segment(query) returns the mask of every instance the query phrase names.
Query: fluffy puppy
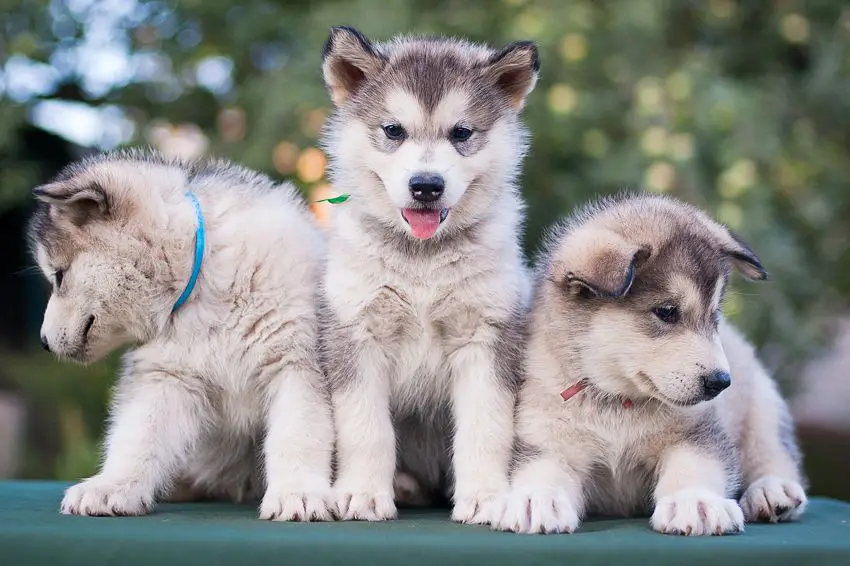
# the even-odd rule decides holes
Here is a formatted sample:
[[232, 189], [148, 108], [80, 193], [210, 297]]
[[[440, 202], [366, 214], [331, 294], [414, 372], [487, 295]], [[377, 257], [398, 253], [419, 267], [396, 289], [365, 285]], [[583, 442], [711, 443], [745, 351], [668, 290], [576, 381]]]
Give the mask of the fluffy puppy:
[[645, 195], [606, 199], [585, 208], [553, 232], [539, 263], [538, 282], [532, 307], [526, 363], [527, 377], [519, 394], [517, 425], [519, 451], [505, 513], [493, 523], [495, 528], [526, 533], [572, 533], [586, 514], [627, 516], [651, 513], [651, 527], [661, 533], [696, 535], [741, 532], [745, 520], [786, 521], [801, 515], [806, 504], [798, 450], [786, 404], [745, 339], [720, 316], [721, 303], [732, 266], [751, 281], [767, 278], [759, 258], [745, 243], [695, 208], [669, 198]]
[[401, 491], [411, 492], [412, 478], [429, 494], [445, 489], [454, 495], [453, 519], [481, 524], [490, 520], [490, 507], [507, 488], [513, 426], [519, 321], [528, 303], [530, 283], [520, 246], [523, 207], [515, 181], [528, 141], [519, 113], [537, 78], [537, 49], [529, 42], [516, 43], [499, 50], [454, 39], [404, 37], [376, 45], [351, 28], [334, 28], [324, 51], [324, 78], [337, 108], [324, 133], [335, 189], [351, 197], [333, 210], [324, 293], [323, 359], [331, 389], [337, 433], [338, 476], [335, 485], [342, 519], [386, 520], [396, 516], [392, 482], [397, 466], [405, 473]]
[[60, 507], [63, 513], [86, 515], [141, 515], [151, 510], [156, 499], [209, 497], [239, 500], [263, 497], [259, 515], [268, 520], [330, 520], [330, 469], [333, 435], [328, 394], [318, 363], [316, 298], [324, 244], [305, 206], [290, 185], [276, 185], [268, 178], [224, 162], [188, 163], [170, 161], [153, 152], [121, 151], [74, 163], [51, 182], [33, 190], [39, 202], [28, 232], [37, 263], [53, 286], [41, 331], [43, 346], [60, 357], [83, 363], [92, 362], [123, 345], [135, 346], [126, 354], [112, 402], [101, 472], [67, 490]]

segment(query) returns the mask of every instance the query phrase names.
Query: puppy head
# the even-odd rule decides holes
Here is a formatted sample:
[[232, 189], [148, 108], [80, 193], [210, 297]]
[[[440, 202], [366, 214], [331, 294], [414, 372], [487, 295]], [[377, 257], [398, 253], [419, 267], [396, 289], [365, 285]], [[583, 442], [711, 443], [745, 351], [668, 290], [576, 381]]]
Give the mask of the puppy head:
[[482, 216], [499, 214], [496, 205], [501, 190], [511, 187], [527, 147], [527, 133], [517, 117], [538, 76], [537, 47], [529, 42], [516, 42], [498, 51], [459, 40], [422, 38], [400, 38], [385, 44], [374, 44], [353, 28], [334, 27], [324, 49], [323, 67], [325, 84], [338, 110], [325, 128], [325, 143], [332, 160], [331, 167], [335, 182], [353, 195], [350, 204], [394, 229], [421, 240], [477, 223]]
[[42, 343], [56, 355], [83, 363], [95, 361], [123, 344], [144, 340], [165, 321], [175, 296], [174, 277], [168, 264], [163, 264], [161, 250], [154, 242], [158, 239], [157, 230], [164, 224], [164, 201], [160, 188], [171, 188], [177, 199], [186, 180], [181, 170], [156, 161], [154, 154], [126, 153], [103, 156], [73, 164], [48, 184], [32, 189], [38, 203], [29, 227], [29, 238], [36, 262], [53, 287], [41, 329]]
[[570, 354], [578, 361], [581, 375], [606, 392], [635, 398], [655, 398], [671, 405], [688, 406], [712, 399], [730, 385], [729, 365], [717, 334], [721, 306], [732, 265], [748, 279], [763, 280], [767, 276], [757, 255], [725, 228], [697, 210], [672, 199], [640, 196], [605, 202], [575, 223], [557, 243], [548, 269], [556, 304], [554, 316], [568, 317], [573, 335], [563, 340], [576, 340]]

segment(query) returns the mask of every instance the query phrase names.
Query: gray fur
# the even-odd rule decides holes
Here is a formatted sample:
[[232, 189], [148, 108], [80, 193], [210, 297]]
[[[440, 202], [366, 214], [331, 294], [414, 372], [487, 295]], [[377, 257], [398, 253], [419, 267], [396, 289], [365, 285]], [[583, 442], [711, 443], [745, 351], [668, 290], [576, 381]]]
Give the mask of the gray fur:
[[796, 465], [798, 469], [803, 487], [809, 489], [809, 481], [803, 468], [803, 455], [799, 445], [795, 427], [788, 405], [782, 404], [779, 410], [779, 438], [784, 449], [789, 456]]
[[[517, 413], [518, 444], [540, 447], [538, 453], [521, 461], [512, 474], [513, 494], [507, 498], [502, 516], [493, 523], [496, 528], [524, 532], [572, 532], [586, 513], [630, 515], [651, 512], [653, 529], [670, 534], [717, 534], [740, 531], [745, 520], [790, 520], [802, 514], [806, 501], [787, 407], [750, 346], [719, 314], [732, 266], [749, 279], [762, 280], [767, 275], [757, 255], [741, 239], [697, 209], [671, 198], [648, 195], [622, 195], [591, 203], [550, 231], [537, 263], [526, 357]], [[718, 395], [705, 384], [712, 374], [731, 373], [731, 388]]]
[[522, 465], [527, 462], [532, 461], [536, 458], [540, 457], [543, 453], [542, 449], [519, 437], [514, 437], [513, 452], [512, 450], [513, 457], [511, 465], [512, 472]]
[[[113, 396], [100, 473], [68, 489], [62, 504], [62, 512], [86, 515], [135, 515], [149, 512], [156, 499], [224, 498], [237, 501], [262, 499], [260, 516], [267, 519], [300, 520], [329, 519], [330, 463], [333, 435], [327, 387], [319, 369], [316, 307], [319, 272], [324, 243], [303, 202], [290, 185], [278, 185], [262, 175], [222, 161], [182, 162], [146, 150], [116, 151], [73, 163], [48, 184], [33, 189], [38, 202], [28, 235], [39, 267], [54, 284], [42, 327], [42, 338], [55, 354], [87, 364], [122, 346], [130, 345]], [[175, 312], [171, 312], [192, 270], [198, 217], [185, 193], [192, 192], [199, 200], [205, 223], [205, 244], [200, 276], [187, 301]]]
[[[333, 209], [327, 272], [323, 284], [322, 360], [332, 393], [338, 433], [339, 472], [335, 483], [343, 518], [386, 519], [396, 515], [391, 496], [392, 470], [397, 466], [404, 478], [395, 481], [406, 493], [448, 490], [455, 502], [453, 517], [464, 522], [484, 522], [496, 495], [507, 488], [514, 395], [518, 381], [529, 280], [520, 247], [523, 207], [516, 180], [529, 138], [518, 114], [537, 77], [536, 49], [530, 43], [516, 44], [500, 51], [459, 40], [403, 37], [378, 45], [350, 28], [333, 28], [324, 53], [323, 68], [327, 87], [337, 107], [323, 134], [335, 190], [351, 194], [349, 201]], [[435, 203], [413, 201], [407, 183], [416, 171], [444, 176], [446, 189]], [[417, 236], [406, 215], [410, 211], [446, 211], [446, 216], [430, 234]], [[474, 131], [466, 141], [452, 138], [453, 129], [462, 126]], [[383, 128], [389, 124], [405, 130], [402, 139], [387, 135]], [[477, 382], [479, 395], [470, 390], [458, 398], [455, 391]], [[494, 443], [485, 456], [473, 454], [488, 442]], [[489, 416], [477, 399], [492, 399]]]

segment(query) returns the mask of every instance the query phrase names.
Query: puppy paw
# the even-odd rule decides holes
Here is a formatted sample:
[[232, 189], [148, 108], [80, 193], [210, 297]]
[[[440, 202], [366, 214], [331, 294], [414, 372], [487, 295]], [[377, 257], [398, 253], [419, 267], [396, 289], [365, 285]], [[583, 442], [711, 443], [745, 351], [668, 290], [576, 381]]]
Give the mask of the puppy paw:
[[393, 494], [388, 492], [380, 493], [354, 493], [347, 491], [342, 491], [337, 496], [337, 517], [342, 520], [382, 521], [396, 519], [397, 511], [393, 498]]
[[737, 502], [731, 499], [726, 499], [708, 490], [693, 489], [680, 491], [658, 501], [650, 521], [652, 528], [661, 533], [695, 536], [700, 535], [718, 535], [741, 532], [744, 528], [744, 519], [742, 511]]
[[61, 513], [66, 514], [90, 516], [132, 516], [145, 515], [152, 510], [154, 503], [154, 496], [151, 490], [146, 489], [138, 482], [130, 480], [122, 480], [116, 481], [97, 475], [67, 489], [60, 507]]
[[454, 504], [451, 519], [456, 522], [471, 524], [491, 524], [504, 514], [505, 494], [496, 492], [481, 492], [464, 495], [455, 493]]
[[304, 522], [317, 521], [332, 521], [334, 517], [332, 512], [334, 504], [330, 490], [306, 491], [289, 491], [273, 488], [269, 488], [266, 492], [261, 503], [259, 515], [260, 519], [276, 521], [300, 521]]
[[744, 493], [741, 499], [740, 504], [747, 522], [780, 522], [793, 520], [799, 517], [804, 511], [807, 504], [807, 498], [801, 485], [796, 482], [785, 480], [775, 476], [768, 475], [760, 478], [751, 484]]
[[492, 522], [492, 529], [512, 532], [530, 534], [572, 533], [580, 526], [580, 519], [576, 506], [566, 492], [559, 490], [518, 489], [504, 496], [504, 502], [502, 506], [503, 514]]
[[394, 499], [398, 505], [405, 506], [426, 506], [430, 503], [430, 499], [422, 489], [418, 481], [411, 475], [405, 472], [397, 472], [394, 478], [393, 486], [394, 488]]

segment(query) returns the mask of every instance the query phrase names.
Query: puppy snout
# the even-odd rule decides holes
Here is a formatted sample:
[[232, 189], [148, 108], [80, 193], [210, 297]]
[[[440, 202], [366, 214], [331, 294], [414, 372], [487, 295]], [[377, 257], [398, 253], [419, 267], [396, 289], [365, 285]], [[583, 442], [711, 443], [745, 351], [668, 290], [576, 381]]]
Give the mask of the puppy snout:
[[729, 373], [724, 371], [716, 371], [702, 375], [704, 396], [708, 400], [714, 398], [731, 385], [731, 377]]
[[50, 346], [48, 342], [46, 337], [43, 335], [40, 336], [41, 345], [44, 350], [48, 352], [50, 352]]
[[409, 189], [413, 199], [419, 202], [426, 203], [434, 202], [442, 196], [445, 186], [445, 181], [441, 175], [432, 173], [417, 173], [409, 179]]

